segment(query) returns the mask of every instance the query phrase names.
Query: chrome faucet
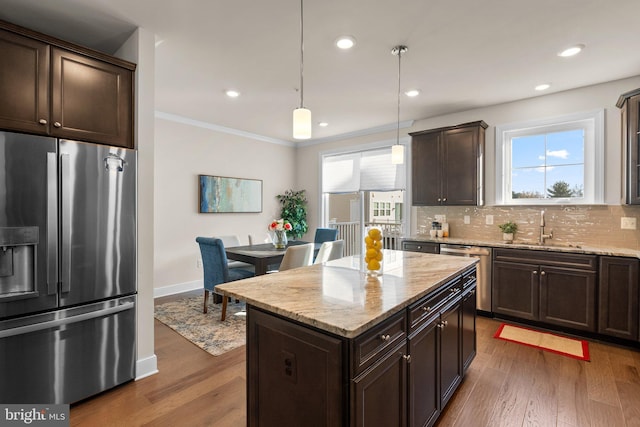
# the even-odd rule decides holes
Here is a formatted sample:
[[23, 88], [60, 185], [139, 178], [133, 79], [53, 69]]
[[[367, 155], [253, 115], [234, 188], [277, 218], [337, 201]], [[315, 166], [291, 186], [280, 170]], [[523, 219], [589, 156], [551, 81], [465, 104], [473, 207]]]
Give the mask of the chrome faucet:
[[540, 225], [539, 242], [540, 246], [545, 244], [545, 239], [549, 239], [553, 238], [553, 230], [551, 230], [549, 234], [545, 234], [544, 230], [545, 224], [545, 212], [543, 209], [541, 212]]

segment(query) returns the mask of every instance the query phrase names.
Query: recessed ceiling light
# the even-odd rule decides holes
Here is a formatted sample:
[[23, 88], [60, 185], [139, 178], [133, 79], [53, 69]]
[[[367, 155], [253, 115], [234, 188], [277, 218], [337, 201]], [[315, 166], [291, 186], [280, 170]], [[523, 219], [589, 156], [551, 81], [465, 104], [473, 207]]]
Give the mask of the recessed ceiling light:
[[535, 90], [538, 91], [543, 91], [549, 88], [550, 88], [551, 85], [547, 83], [543, 84], [542, 84], [535, 86]]
[[329, 124], [326, 122], [320, 122], [319, 121], [318, 126], [323, 127], [327, 127]]
[[564, 57], [568, 57], [576, 55], [584, 49], [585, 45], [581, 44], [577, 44], [579, 45], [572, 46], [558, 53], [558, 56]]
[[415, 97], [419, 95], [420, 94], [420, 90], [416, 89], [412, 89], [405, 92], [405, 95], [411, 97]]
[[239, 97], [240, 93], [238, 91], [234, 90], [228, 90], [225, 92], [227, 96], [231, 98], [235, 98]]
[[336, 46], [341, 49], [346, 50], [351, 48], [355, 45], [356, 41], [354, 37], [350, 36], [340, 36], [336, 41]]

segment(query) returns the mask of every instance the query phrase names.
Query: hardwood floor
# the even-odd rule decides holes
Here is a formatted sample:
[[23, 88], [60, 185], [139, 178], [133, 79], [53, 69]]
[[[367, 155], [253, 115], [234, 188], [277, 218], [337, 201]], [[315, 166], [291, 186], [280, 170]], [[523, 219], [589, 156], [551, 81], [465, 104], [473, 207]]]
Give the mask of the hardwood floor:
[[[640, 426], [640, 352], [594, 342], [590, 343], [591, 362], [583, 362], [555, 354], [491, 338], [501, 322], [479, 317], [477, 324], [478, 353], [463, 382], [439, 420], [437, 427], [458, 426], [462, 427], [505, 426], [611, 427]], [[212, 356], [155, 320], [155, 341], [160, 373], [138, 381], [129, 383], [73, 406], [71, 410], [71, 426], [240, 426], [246, 425], [245, 348], [241, 347], [217, 357]]]

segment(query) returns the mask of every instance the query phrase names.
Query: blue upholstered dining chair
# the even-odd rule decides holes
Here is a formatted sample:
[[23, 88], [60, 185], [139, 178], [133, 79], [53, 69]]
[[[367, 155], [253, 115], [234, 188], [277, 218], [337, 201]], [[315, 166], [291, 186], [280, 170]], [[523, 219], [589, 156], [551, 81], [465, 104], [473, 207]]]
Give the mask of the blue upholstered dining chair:
[[[237, 280], [248, 278], [254, 276], [254, 272], [238, 268], [229, 269], [224, 245], [221, 239], [204, 237], [197, 237], [196, 240], [200, 247], [203, 265], [204, 275], [204, 302], [203, 313], [207, 313], [209, 292], [215, 293], [215, 289], [216, 285]], [[228, 298], [222, 296], [222, 309], [221, 320], [224, 322], [226, 315], [227, 302]]]
[[338, 229], [334, 228], [317, 228], [315, 234], [314, 243], [323, 243], [327, 241], [336, 241], [338, 234]]

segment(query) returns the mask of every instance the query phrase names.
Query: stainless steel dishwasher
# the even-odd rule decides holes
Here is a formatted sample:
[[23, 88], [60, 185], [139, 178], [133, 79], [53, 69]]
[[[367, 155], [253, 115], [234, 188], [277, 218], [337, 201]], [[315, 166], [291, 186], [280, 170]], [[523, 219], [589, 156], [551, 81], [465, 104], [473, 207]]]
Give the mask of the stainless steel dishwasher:
[[479, 258], [479, 262], [477, 265], [477, 309], [484, 314], [490, 315], [492, 308], [492, 297], [491, 293], [492, 279], [492, 266], [491, 261], [492, 249], [487, 247], [477, 247], [464, 245], [444, 244], [440, 244], [440, 254], [445, 255], [462, 256]]

